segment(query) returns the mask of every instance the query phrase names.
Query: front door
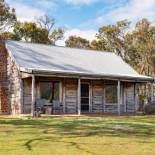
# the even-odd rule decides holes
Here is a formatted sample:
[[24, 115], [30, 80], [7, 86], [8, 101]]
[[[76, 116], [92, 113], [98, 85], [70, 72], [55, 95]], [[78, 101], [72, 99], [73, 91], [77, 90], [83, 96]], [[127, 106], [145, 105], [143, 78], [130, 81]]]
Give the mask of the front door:
[[89, 112], [89, 84], [81, 84], [81, 112]]

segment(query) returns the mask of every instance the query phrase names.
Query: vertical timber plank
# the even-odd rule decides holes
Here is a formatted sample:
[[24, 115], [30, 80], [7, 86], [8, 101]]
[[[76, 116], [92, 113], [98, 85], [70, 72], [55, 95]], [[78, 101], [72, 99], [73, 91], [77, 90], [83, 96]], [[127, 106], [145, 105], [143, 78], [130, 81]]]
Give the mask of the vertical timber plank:
[[35, 104], [35, 77], [36, 76], [32, 75], [32, 100], [31, 111], [31, 115], [34, 116]]
[[66, 97], [65, 99], [66, 93], [66, 80], [64, 78], [63, 83], [63, 111], [64, 115], [66, 112], [66, 101], [65, 103]]
[[118, 107], [118, 115], [120, 115], [120, 111], [121, 97], [121, 93], [120, 95], [121, 91], [120, 80], [118, 80], [117, 93]]
[[78, 82], [78, 115], [81, 115], [81, 79], [79, 77]]
[[93, 93], [92, 88], [92, 79], [90, 82], [90, 91], [89, 95], [90, 93], [89, 98], [89, 100], [90, 104], [89, 102], [90, 109], [89, 107], [89, 112], [92, 113], [92, 96], [93, 98], [92, 91]]

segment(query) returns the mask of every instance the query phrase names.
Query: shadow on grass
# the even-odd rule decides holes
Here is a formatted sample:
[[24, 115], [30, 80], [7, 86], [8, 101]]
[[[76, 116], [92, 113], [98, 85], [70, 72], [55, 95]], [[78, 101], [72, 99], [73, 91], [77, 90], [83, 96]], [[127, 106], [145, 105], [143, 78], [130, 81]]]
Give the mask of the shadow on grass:
[[[67, 141], [61, 140], [60, 136], [59, 138], [52, 137], [50, 136], [46, 136], [44, 137], [31, 139], [27, 141], [24, 145], [30, 152], [32, 149], [33, 142], [41, 141], [42, 142], [51, 142], [51, 141], [55, 143], [61, 143], [66, 144], [66, 145], [75, 147], [77, 149], [87, 153], [95, 155], [96, 153], [91, 151], [88, 149], [83, 148], [81, 145], [87, 145], [89, 144], [90, 146], [90, 143], [86, 143], [85, 141], [85, 143], [79, 142]], [[96, 145], [96, 143], [91, 143], [92, 146]], [[103, 144], [98, 144], [101, 145]]]
[[0, 124], [3, 125], [12, 125], [18, 128], [28, 128], [45, 129], [44, 131], [43, 129], [43, 134], [49, 133], [48, 129], [53, 129], [53, 131], [56, 135], [65, 136], [76, 136], [80, 137], [95, 136], [130, 136], [128, 135], [144, 137], [147, 136], [155, 136], [155, 121], [153, 120], [149, 120], [149, 123], [145, 121], [144, 120], [144, 119], [141, 120], [137, 118], [138, 119], [88, 119], [70, 118], [66, 118], [68, 119], [63, 118], [51, 117], [53, 118], [43, 119], [29, 119], [25, 120], [21, 119], [0, 119]]
[[[61, 140], [61, 137], [66, 138], [70, 138], [89, 137], [98, 136], [103, 137], [101, 136], [118, 137], [127, 137], [132, 136], [140, 138], [149, 138], [155, 136], [155, 121], [153, 117], [143, 118], [139, 117], [135, 118], [102, 118], [98, 119], [92, 118], [65, 118], [51, 117], [53, 118], [39, 119], [29, 119], [25, 120], [21, 119], [0, 119], [0, 123], [2, 126], [5, 125], [12, 125], [19, 129], [27, 134], [32, 135], [32, 139], [25, 139], [25, 142], [26, 141], [24, 145], [27, 149], [31, 151], [32, 150], [33, 142], [40, 142], [44, 141], [55, 142], [60, 142], [70, 146], [73, 146], [78, 149], [86, 152], [90, 154], [95, 154], [94, 152], [90, 152], [90, 150], [85, 149], [81, 146], [82, 144], [86, 145], [91, 143], [87, 143], [75, 142], [71, 139], [68, 141]], [[39, 137], [37, 131], [39, 130], [40, 131], [39, 135]], [[145, 141], [146, 143], [149, 141]]]

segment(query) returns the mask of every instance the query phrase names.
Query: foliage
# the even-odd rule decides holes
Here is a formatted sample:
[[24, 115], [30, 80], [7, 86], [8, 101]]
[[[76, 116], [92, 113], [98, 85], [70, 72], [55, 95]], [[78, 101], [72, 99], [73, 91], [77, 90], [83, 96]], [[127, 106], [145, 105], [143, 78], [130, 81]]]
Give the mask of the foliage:
[[98, 33], [97, 36], [98, 40], [101, 42], [103, 42], [107, 51], [113, 52], [122, 57], [123, 58], [125, 58], [126, 50], [126, 49], [124, 41], [125, 35], [125, 31], [128, 27], [130, 23], [126, 20], [122, 20], [124, 21], [120, 21], [115, 24], [117, 25], [112, 25], [104, 26], [100, 28]]
[[39, 26], [43, 29], [46, 29], [48, 32], [49, 34], [53, 28], [55, 24], [55, 19], [53, 18], [48, 17], [50, 16], [45, 15], [43, 16], [39, 16], [41, 17], [37, 18], [37, 22]]
[[49, 38], [52, 44], [55, 44], [57, 40], [59, 40], [63, 39], [64, 35], [64, 31], [65, 33], [64, 29], [60, 28], [56, 28], [58, 29], [55, 29], [50, 33]]
[[113, 25], [104, 26], [100, 28], [98, 33], [97, 35], [97, 39], [99, 40], [91, 42], [91, 47], [94, 49], [105, 50], [113, 52], [120, 56], [128, 63], [137, 70], [140, 74], [149, 75], [154, 75], [155, 73], [154, 67], [155, 65], [155, 26], [151, 25], [151, 24], [147, 19], [143, 19], [138, 22], [137, 22], [135, 27], [131, 30], [129, 31], [130, 22], [126, 20], [120, 21]]
[[94, 50], [97, 50], [102, 51], [107, 50], [106, 47], [106, 43], [103, 39], [102, 41], [100, 40], [93, 40], [90, 45], [90, 48]]
[[51, 154], [58, 155], [80, 155], [119, 155], [140, 155], [144, 154], [149, 155], [155, 155], [155, 116], [123, 116], [119, 117], [115, 116], [111, 117], [88, 117], [57, 117], [41, 118], [33, 119], [24, 117], [19, 119], [15, 118], [0, 118], [0, 154], [9, 155], [15, 154], [18, 155], [44, 155], [42, 154], [51, 155]]
[[48, 17], [50, 16], [45, 15], [43, 16], [42, 16], [37, 19], [37, 23], [41, 29], [42, 29], [46, 30], [48, 34], [47, 35], [49, 40], [51, 44], [55, 45], [56, 41], [59, 40], [63, 39], [64, 34], [65, 30], [62, 28], [54, 28], [55, 24], [55, 19], [53, 18]]
[[[12, 25], [13, 27], [13, 25], [16, 20], [15, 9], [11, 9], [6, 3], [4, 0], [0, 0], [0, 35], [8, 30]], [[5, 37], [4, 34], [3, 35], [3, 37]]]
[[144, 113], [148, 115], [149, 114], [155, 114], [155, 104], [154, 103], [151, 103], [144, 105], [144, 110], [143, 108]]
[[14, 38], [14, 34], [10, 32], [4, 32], [2, 33], [1, 33], [0, 37], [4, 39], [5, 40], [9, 40]]
[[89, 41], [81, 37], [75, 36], [71, 36], [65, 41], [67, 42], [65, 42], [67, 47], [79, 48], [88, 49], [90, 48]]
[[18, 22], [15, 24], [14, 31], [14, 40], [20, 40], [24, 39], [26, 42], [39, 43], [43, 43], [45, 44], [50, 43], [48, 36], [48, 31], [45, 29], [41, 28], [36, 25], [36, 23], [28, 22], [26, 22], [22, 23]]
[[27, 42], [37, 43], [50, 44], [55, 44], [57, 40], [58, 40], [62, 39], [64, 34], [64, 30], [61, 28], [57, 28], [59, 29], [53, 28], [55, 21], [53, 18], [51, 20], [47, 15], [40, 17], [37, 19], [37, 23], [33, 22], [26, 22], [22, 23], [20, 22], [16, 22], [15, 26], [13, 31], [14, 35], [12, 39], [17, 40], [23, 40]]
[[125, 39], [126, 39], [127, 48], [126, 50], [127, 54], [127, 58], [126, 61], [134, 67], [140, 74], [149, 75], [153, 75], [155, 74], [154, 70], [155, 52], [155, 26], [152, 26], [150, 22], [146, 19], [143, 19], [137, 23], [135, 28], [132, 32], [127, 34]]

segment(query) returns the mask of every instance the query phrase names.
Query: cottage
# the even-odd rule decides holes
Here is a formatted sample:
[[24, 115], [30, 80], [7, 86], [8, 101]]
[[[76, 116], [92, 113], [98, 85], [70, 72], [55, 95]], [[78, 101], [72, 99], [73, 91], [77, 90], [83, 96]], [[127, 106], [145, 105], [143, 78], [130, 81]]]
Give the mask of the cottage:
[[0, 114], [8, 113], [13, 115], [22, 114], [34, 114], [35, 111], [41, 111], [42, 113], [53, 114], [71, 114], [92, 113], [115, 113], [119, 114], [128, 113], [136, 113], [139, 104], [138, 100], [137, 85], [141, 83], [146, 83], [154, 81], [151, 77], [144, 76], [139, 74], [135, 71], [118, 56], [113, 53], [107, 52], [99, 52], [95, 51], [52, 46], [12, 41], [6, 41], [5, 45], [2, 41], [0, 44]]

